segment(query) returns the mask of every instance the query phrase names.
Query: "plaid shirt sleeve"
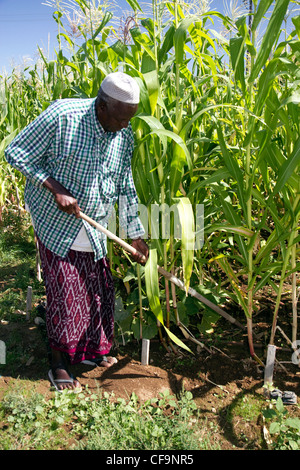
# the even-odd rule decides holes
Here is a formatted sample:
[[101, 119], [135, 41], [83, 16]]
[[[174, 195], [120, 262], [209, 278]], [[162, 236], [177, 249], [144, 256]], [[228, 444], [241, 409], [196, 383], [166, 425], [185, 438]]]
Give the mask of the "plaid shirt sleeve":
[[52, 140], [57, 124], [57, 117], [54, 109], [50, 107], [49, 112], [40, 114], [37, 118], [24, 129], [22, 130], [5, 150], [5, 155], [7, 162], [16, 168], [31, 180], [32, 184], [41, 186], [50, 175], [44, 168], [44, 156]]

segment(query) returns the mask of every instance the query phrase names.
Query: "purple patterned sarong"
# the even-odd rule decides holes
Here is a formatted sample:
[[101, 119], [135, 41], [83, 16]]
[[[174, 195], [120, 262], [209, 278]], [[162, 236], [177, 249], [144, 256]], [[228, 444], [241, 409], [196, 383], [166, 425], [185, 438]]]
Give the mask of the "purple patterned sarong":
[[48, 249], [38, 240], [47, 300], [46, 322], [49, 344], [51, 348], [68, 354], [72, 365], [86, 359], [95, 358], [97, 354], [108, 354], [112, 346], [114, 325], [114, 309], [115, 297], [113, 280], [107, 257], [95, 262], [93, 253], [70, 250], [67, 256], [63, 258], [55, 254]]

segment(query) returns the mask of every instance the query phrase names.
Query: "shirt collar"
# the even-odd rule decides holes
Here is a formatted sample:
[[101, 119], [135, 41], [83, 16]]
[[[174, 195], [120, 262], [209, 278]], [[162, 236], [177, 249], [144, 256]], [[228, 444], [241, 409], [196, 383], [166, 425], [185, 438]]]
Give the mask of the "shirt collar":
[[95, 136], [100, 139], [104, 137], [109, 137], [111, 138], [117, 135], [120, 132], [106, 132], [99, 121], [97, 116], [96, 109], [96, 98], [92, 100], [91, 106], [89, 112], [89, 117], [90, 117], [93, 128], [94, 128]]
[[92, 100], [90, 108], [88, 112], [88, 117], [91, 123], [93, 129], [97, 138], [103, 138], [103, 137], [105, 134], [105, 132], [97, 117], [96, 110], [96, 98]]

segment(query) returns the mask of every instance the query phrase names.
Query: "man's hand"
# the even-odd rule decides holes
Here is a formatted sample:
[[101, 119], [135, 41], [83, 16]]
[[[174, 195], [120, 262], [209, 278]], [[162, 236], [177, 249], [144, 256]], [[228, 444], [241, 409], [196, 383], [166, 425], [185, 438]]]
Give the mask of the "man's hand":
[[73, 197], [71, 193], [53, 178], [49, 177], [44, 183], [44, 186], [51, 191], [54, 196], [55, 201], [59, 209], [69, 214], [75, 214], [76, 218], [80, 218], [80, 209], [78, 205], [77, 200]]
[[[139, 238], [138, 239], [132, 240], [131, 246], [132, 245], [139, 253], [135, 254], [137, 255], [132, 255], [133, 259], [140, 264], [145, 264], [145, 263], [148, 258], [149, 254], [149, 251], [148, 246], [143, 239]], [[143, 255], [146, 259], [146, 260], [143, 257]]]

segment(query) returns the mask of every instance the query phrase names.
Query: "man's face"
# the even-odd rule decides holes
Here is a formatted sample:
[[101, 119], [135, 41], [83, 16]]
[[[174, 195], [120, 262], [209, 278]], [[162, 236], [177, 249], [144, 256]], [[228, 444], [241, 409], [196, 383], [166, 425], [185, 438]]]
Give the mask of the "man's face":
[[97, 109], [97, 115], [100, 122], [105, 131], [112, 132], [116, 132], [128, 127], [129, 121], [135, 114], [138, 108], [138, 105], [131, 105], [121, 102], [115, 101], [109, 104], [100, 105]]

